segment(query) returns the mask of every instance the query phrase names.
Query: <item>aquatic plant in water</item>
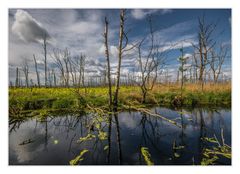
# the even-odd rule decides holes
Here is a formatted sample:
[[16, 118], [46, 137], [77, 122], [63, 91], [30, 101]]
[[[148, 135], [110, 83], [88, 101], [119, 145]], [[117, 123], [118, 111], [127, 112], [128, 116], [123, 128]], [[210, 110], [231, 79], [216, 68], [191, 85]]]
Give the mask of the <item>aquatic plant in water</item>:
[[149, 152], [147, 147], [141, 147], [141, 153], [144, 158], [144, 160], [147, 165], [154, 165], [154, 164], [151, 159], [151, 156]]
[[100, 140], [106, 140], [107, 138], [107, 133], [102, 131], [99, 131], [99, 132], [98, 136]]
[[74, 158], [74, 159], [69, 162], [70, 165], [76, 165], [81, 161], [84, 159], [83, 156], [86, 152], [89, 152], [87, 151], [89, 150], [85, 149], [81, 151], [79, 155]]
[[89, 133], [88, 135], [84, 137], [80, 137], [80, 139], [76, 142], [79, 143], [90, 140], [96, 137], [95, 135]]
[[201, 163], [201, 165], [211, 165], [215, 164], [220, 157], [223, 158], [231, 159], [231, 147], [228, 145], [224, 143], [223, 134], [223, 130], [222, 132], [222, 143], [221, 145], [216, 136], [210, 138], [206, 137], [202, 138], [203, 140], [207, 142], [216, 144], [218, 145], [217, 147], [209, 148], [204, 148], [203, 151], [203, 157]]

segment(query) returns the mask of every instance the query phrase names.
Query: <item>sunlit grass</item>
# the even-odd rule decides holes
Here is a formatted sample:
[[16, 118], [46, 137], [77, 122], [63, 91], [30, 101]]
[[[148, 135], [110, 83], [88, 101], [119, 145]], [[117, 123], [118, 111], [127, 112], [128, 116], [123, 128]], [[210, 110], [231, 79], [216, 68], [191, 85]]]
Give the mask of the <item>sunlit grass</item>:
[[[78, 107], [84, 103], [90, 104], [93, 106], [107, 106], [108, 102], [108, 87], [92, 87], [84, 89], [80, 87], [79, 91], [75, 88], [13, 88], [9, 89], [9, 102], [10, 108], [18, 108], [20, 110], [50, 109], [48, 108], [56, 109], [69, 108], [69, 109]], [[231, 106], [231, 83], [225, 83], [223, 84], [205, 84], [203, 92], [199, 84], [188, 84], [184, 86], [183, 90], [181, 95], [180, 85], [173, 84], [167, 85], [157, 85], [147, 94], [146, 104], [153, 104], [169, 106], [176, 105], [176, 101], [181, 99], [183, 105], [191, 107], [197, 105], [217, 105], [219, 106], [224, 105]], [[119, 104], [133, 104], [140, 105], [142, 100], [142, 94], [140, 88], [137, 86], [121, 86], [119, 96]], [[114, 91], [114, 86], [112, 90]]]

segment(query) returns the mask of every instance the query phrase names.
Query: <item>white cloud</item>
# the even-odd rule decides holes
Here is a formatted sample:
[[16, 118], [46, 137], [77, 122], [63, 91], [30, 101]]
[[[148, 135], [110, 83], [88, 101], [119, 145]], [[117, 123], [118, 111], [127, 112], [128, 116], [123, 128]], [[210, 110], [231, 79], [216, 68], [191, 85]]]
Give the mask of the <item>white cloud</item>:
[[93, 23], [85, 21], [83, 21], [73, 24], [68, 28], [70, 32], [74, 32], [76, 34], [93, 34], [98, 30], [100, 29], [98, 24], [97, 23]]
[[171, 26], [158, 31], [155, 33], [155, 37], [159, 39], [158, 44], [159, 42], [160, 49], [161, 51], [165, 51], [183, 48], [190, 47], [193, 45], [191, 44], [195, 44], [197, 43], [196, 38], [196, 33], [193, 31], [194, 21], [190, 20], [191, 21], [186, 21], [179, 23], [175, 24]]
[[136, 10], [132, 10], [131, 12], [131, 16], [132, 14], [133, 18], [138, 19], [142, 19], [146, 16], [146, 12], [143, 11], [145, 10], [137, 9]]
[[153, 9], [149, 10], [139, 9], [134, 9], [130, 11], [132, 12], [131, 13], [132, 17], [139, 20], [139, 19], [143, 19], [144, 18], [148, 15], [152, 14], [156, 12], [161, 12], [159, 13], [163, 15], [165, 14], [172, 13], [173, 10], [169, 9]]
[[44, 29], [41, 23], [40, 23], [30, 15], [30, 14], [23, 10], [17, 10], [16, 14], [15, 15], [15, 20], [12, 26], [12, 32], [19, 36], [19, 38], [27, 42], [40, 42], [46, 34], [47, 39], [48, 38], [50, 38], [50, 37], [46, 29]]
[[186, 55], [185, 53], [183, 57], [186, 58], [191, 58], [192, 56], [192, 54], [188, 53], [186, 53]]
[[[43, 73], [44, 68], [42, 68], [43, 54], [43, 47], [38, 43], [41, 38], [41, 33], [45, 31], [51, 36], [51, 44], [48, 45], [48, 54], [51, 54], [53, 46], [60, 49], [68, 48], [72, 56], [78, 55], [82, 53], [86, 55], [86, 58], [89, 63], [87, 67], [89, 74], [98, 75], [102, 71], [103, 67], [100, 63], [104, 65], [105, 61], [105, 53], [103, 31], [104, 33], [104, 17], [106, 14], [109, 18], [109, 46], [111, 66], [111, 71], [115, 73], [117, 65], [118, 48], [119, 16], [112, 13], [107, 14], [104, 10], [85, 10], [63, 9], [26, 9], [25, 11], [21, 10], [10, 10], [11, 14], [15, 14], [15, 20], [13, 17], [9, 18], [9, 45], [9, 63], [14, 66], [12, 68], [13, 79], [15, 76], [15, 66], [21, 66], [22, 61], [22, 57], [26, 57], [32, 61], [33, 55], [35, 53], [39, 67], [40, 73]], [[155, 38], [158, 40], [161, 51], [165, 51], [179, 48], [192, 46], [191, 42], [196, 43], [196, 31], [192, 28], [196, 26], [195, 20], [191, 20], [175, 24], [155, 32]], [[137, 55], [136, 50], [133, 49], [129, 52], [125, 52], [122, 61], [122, 66], [121, 73], [127, 73], [135, 68]], [[149, 14], [164, 15], [172, 12], [172, 10], [166, 9], [152, 9], [146, 10], [139, 9], [135, 10], [130, 10], [131, 17], [135, 19], [142, 19]], [[132, 37], [130, 32], [130, 41], [137, 41], [144, 36], [140, 34]], [[48, 55], [48, 63], [51, 64], [52, 60]], [[33, 60], [29, 65], [34, 68]], [[142, 50], [143, 56], [147, 50], [147, 49]], [[147, 47], [147, 40], [145, 49]], [[134, 44], [131, 42], [128, 44]], [[127, 46], [129, 49], [130, 45]], [[130, 19], [129, 21], [134, 21]]]
[[191, 47], [193, 43], [194, 44], [196, 44], [197, 43], [195, 39], [194, 38], [188, 39], [176, 38], [178, 39], [173, 40], [175, 41], [170, 42], [166, 42], [162, 45], [160, 46], [160, 50], [164, 52], [165, 51], [173, 50], [183, 48]]
[[[112, 57], [109, 59], [116, 58], [118, 54], [118, 48], [116, 46], [112, 45], [110, 46], [109, 47], [109, 53], [110, 55], [108, 56]], [[103, 43], [99, 49], [99, 53], [104, 56], [105, 56], [105, 46]]]
[[118, 48], [115, 46], [110, 46], [110, 55], [113, 55], [111, 56], [116, 58], [118, 54]]

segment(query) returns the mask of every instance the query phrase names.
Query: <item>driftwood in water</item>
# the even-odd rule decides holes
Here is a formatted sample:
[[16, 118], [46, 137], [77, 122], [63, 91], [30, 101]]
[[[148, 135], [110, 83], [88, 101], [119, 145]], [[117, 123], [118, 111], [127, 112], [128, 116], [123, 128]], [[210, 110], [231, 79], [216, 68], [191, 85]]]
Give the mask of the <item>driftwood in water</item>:
[[126, 108], [131, 109], [144, 113], [149, 114], [147, 115], [158, 117], [165, 121], [166, 121], [180, 128], [181, 128], [181, 124], [180, 126], [178, 123], [173, 120], [167, 118], [157, 113], [152, 113], [149, 109], [143, 108], [139, 108], [132, 106], [128, 105], [130, 106], [126, 106]]
[[24, 145], [29, 144], [34, 142], [34, 140], [29, 139], [27, 140], [26, 140], [19, 144], [20, 145]]

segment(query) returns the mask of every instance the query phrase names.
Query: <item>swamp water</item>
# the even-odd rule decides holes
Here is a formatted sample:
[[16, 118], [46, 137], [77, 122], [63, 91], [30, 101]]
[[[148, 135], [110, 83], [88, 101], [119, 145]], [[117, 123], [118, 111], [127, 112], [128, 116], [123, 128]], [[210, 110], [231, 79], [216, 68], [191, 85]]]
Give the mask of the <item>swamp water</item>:
[[[212, 149], [224, 140], [225, 144], [231, 146], [231, 111], [228, 109], [215, 109], [213, 110], [201, 108], [196, 108], [190, 111], [183, 109], [178, 111], [165, 108], [157, 108], [150, 109], [154, 112], [158, 113], [167, 118], [176, 121], [180, 127], [163, 120], [159, 117], [151, 116], [138, 112], [122, 112], [108, 119], [92, 114], [80, 116], [73, 114], [59, 114], [58, 117], [49, 115], [46, 119], [40, 120], [37, 118], [32, 118], [22, 121], [9, 121], [9, 165], [16, 165], [22, 164], [29, 165], [67, 165], [71, 164], [88, 165], [106, 165], [111, 164], [116, 165], [120, 164], [127, 165], [145, 165], [152, 162], [156, 165], [177, 165], [181, 164], [190, 165], [199, 165], [205, 159], [204, 152], [208, 149]], [[220, 155], [214, 162], [214, 164], [227, 165], [231, 165], [231, 159]], [[215, 142], [216, 138], [219, 142]]]

